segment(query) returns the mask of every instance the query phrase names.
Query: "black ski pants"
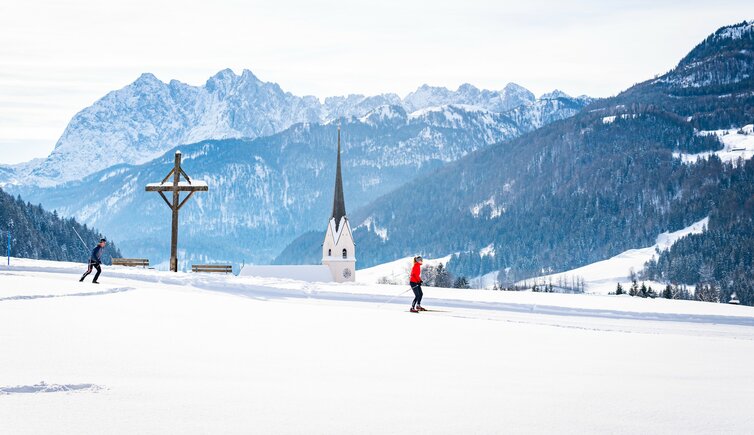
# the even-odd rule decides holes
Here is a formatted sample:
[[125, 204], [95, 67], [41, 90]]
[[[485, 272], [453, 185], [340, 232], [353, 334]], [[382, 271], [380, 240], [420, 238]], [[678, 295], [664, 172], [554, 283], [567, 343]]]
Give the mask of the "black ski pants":
[[412, 303], [412, 307], [414, 307], [418, 305], [421, 306], [421, 301], [423, 296], [423, 292], [421, 287], [421, 283], [413, 282], [411, 282], [410, 285], [415, 297]]
[[93, 260], [90, 259], [88, 264], [88, 268], [86, 272], [82, 275], [81, 280], [82, 281], [91, 273], [93, 268], [95, 268], [97, 272], [96, 272], [92, 282], [96, 282], [101, 272], [100, 262]]

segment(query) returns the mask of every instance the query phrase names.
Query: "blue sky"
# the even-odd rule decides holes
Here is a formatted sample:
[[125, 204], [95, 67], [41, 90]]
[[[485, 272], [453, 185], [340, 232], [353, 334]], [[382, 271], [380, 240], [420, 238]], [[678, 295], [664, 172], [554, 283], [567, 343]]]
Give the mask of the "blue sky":
[[72, 116], [108, 92], [125, 86], [144, 72], [151, 72], [164, 81], [175, 79], [192, 84], [203, 84], [209, 76], [224, 68], [251, 69], [261, 80], [278, 82], [284, 89], [299, 95], [327, 96], [354, 93], [398, 92], [402, 96], [424, 83], [454, 88], [466, 82], [482, 88], [498, 89], [513, 81], [539, 94], [558, 88], [574, 95], [608, 96], [670, 68], [697, 43], [720, 26], [754, 18], [750, 1], [552, 1], [548, 0], [510, 1], [308, 1], [278, 0], [273, 2], [243, 1], [76, 1], [4, 0], [0, 5], [0, 163], [14, 163], [48, 155]]

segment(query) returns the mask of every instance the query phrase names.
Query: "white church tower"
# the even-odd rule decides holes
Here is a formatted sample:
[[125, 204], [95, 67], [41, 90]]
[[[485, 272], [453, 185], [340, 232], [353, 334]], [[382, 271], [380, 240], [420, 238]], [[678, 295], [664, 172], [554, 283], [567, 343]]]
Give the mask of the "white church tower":
[[323, 245], [323, 251], [322, 264], [328, 266], [332, 274], [334, 281], [339, 282], [355, 281], [355, 245], [350, 225], [346, 214], [341, 171], [340, 142], [340, 127], [338, 127], [338, 147], [335, 185], [332, 215], [329, 221]]

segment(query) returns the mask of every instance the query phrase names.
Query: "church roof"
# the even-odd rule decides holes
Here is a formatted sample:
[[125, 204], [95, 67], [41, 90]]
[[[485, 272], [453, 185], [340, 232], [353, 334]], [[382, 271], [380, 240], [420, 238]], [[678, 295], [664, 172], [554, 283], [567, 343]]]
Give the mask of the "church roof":
[[346, 215], [341, 168], [341, 158], [340, 127], [338, 127], [337, 161], [336, 172], [336, 176], [334, 192], [333, 209], [331, 218], [335, 218], [336, 229], [337, 231], [343, 217], [347, 216]]

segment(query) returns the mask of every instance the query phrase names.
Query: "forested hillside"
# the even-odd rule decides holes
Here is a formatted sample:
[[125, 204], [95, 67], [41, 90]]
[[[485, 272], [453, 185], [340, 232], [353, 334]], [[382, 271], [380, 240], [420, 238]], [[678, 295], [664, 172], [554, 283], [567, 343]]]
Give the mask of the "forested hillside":
[[[692, 237], [676, 249], [706, 240], [707, 252], [694, 252], [698, 263], [711, 264], [717, 284], [728, 292], [741, 282], [731, 278], [754, 269], [745, 251], [754, 238], [746, 208], [752, 200], [746, 165], [729, 157], [750, 153], [730, 147], [729, 138], [748, 134], [741, 128], [754, 122], [754, 29], [749, 22], [720, 29], [692, 51], [671, 72], [633, 87], [615, 97], [595, 102], [574, 117], [554, 123], [516, 139], [485, 148], [389, 194], [352, 214], [360, 268], [415, 254], [436, 257], [457, 253], [448, 266], [454, 273], [472, 276], [500, 269], [504, 284], [545, 273], [565, 270], [610, 257], [628, 249], [653, 245], [658, 233], [677, 230], [710, 215], [710, 233]], [[671, 280], [692, 280], [685, 284], [695, 284], [696, 275], [670, 271], [653, 271]], [[751, 286], [738, 292], [750, 304]], [[661, 265], [682, 253], [669, 252], [661, 260]], [[733, 257], [730, 264], [722, 265], [724, 256]]]
[[725, 301], [730, 299], [731, 293], [735, 292], [743, 304], [754, 305], [754, 276], [752, 272], [754, 268], [754, 161], [749, 160], [740, 167], [735, 169], [730, 165], [723, 167], [723, 184], [727, 184], [728, 188], [722, 190], [710, 215], [710, 224], [706, 232], [685, 237], [672, 246], [669, 250], [662, 252], [657, 260], [649, 262], [645, 271], [645, 276], [650, 279], [678, 283], [692, 283], [713, 284], [721, 290], [720, 300]]
[[[73, 219], [60, 218], [57, 213], [45, 211], [42, 207], [26, 203], [19, 197], [15, 198], [0, 189], [0, 241], [0, 250], [3, 256], [7, 255], [7, 236], [9, 229], [11, 234], [11, 256], [26, 258], [65, 261], [87, 261], [94, 245], [104, 236], [95, 230], [78, 223]], [[110, 264], [112, 257], [120, 257], [120, 251], [110, 240], [102, 258], [105, 264]], [[86, 248], [75, 232], [77, 231], [86, 243]]]

